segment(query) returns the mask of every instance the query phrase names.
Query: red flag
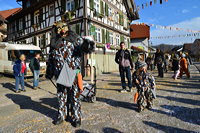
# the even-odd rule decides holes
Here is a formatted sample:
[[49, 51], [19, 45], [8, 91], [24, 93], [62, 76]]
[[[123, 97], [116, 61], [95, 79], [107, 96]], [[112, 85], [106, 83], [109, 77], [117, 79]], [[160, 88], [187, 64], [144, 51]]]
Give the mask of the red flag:
[[152, 6], [152, 1], [150, 1], [150, 6]]

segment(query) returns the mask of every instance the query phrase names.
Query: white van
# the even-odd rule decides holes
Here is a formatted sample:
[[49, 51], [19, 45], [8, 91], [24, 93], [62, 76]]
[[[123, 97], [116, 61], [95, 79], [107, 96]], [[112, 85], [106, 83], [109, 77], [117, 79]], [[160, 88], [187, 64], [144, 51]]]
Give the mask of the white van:
[[[0, 42], [0, 73], [5, 74], [13, 75], [13, 66], [15, 62], [19, 57], [21, 54], [25, 54], [26, 56], [27, 74], [27, 76], [31, 76], [33, 75], [29, 67], [30, 60], [32, 57], [33, 59], [36, 52], [41, 52], [41, 51], [40, 47], [34, 45], [22, 44], [13, 44], [5, 42]], [[41, 61], [40, 64], [41, 68], [40, 69], [40, 73], [41, 75], [45, 74], [46, 68], [46, 63], [45, 61]]]

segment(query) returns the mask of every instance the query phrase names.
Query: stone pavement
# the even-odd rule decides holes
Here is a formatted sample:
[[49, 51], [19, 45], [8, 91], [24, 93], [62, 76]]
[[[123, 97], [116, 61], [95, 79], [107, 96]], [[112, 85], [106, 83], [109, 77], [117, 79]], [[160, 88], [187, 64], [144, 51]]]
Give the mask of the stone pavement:
[[[154, 103], [154, 107], [152, 111], [146, 110], [140, 113], [137, 112], [137, 108], [133, 101], [133, 96], [136, 91], [129, 93], [119, 93], [120, 85], [119, 73], [106, 74], [98, 76], [98, 80], [97, 84], [98, 88], [97, 93], [97, 102], [91, 103], [82, 102], [82, 126], [79, 128], [74, 128], [67, 122], [57, 126], [52, 124], [52, 120], [55, 119], [57, 112], [56, 113], [57, 106], [56, 91], [52, 84], [47, 80], [43, 80], [41, 83], [41, 89], [35, 90], [30, 89], [32, 82], [31, 84], [30, 78], [27, 82], [27, 92], [16, 94], [11, 90], [14, 86], [14, 79], [5, 77], [0, 78], [0, 120], [0, 132], [5, 133], [9, 132], [12, 133], [14, 132], [19, 133], [27, 132], [64, 133], [76, 132], [77, 133], [117, 133], [126, 132], [124, 133], [145, 132], [200, 132], [200, 75], [195, 66], [191, 66], [192, 79], [183, 78], [183, 79], [174, 80], [171, 78], [172, 72], [165, 74], [165, 78], [156, 78], [157, 88], [157, 98]], [[153, 71], [153, 75], [155, 76], [158, 74]]]

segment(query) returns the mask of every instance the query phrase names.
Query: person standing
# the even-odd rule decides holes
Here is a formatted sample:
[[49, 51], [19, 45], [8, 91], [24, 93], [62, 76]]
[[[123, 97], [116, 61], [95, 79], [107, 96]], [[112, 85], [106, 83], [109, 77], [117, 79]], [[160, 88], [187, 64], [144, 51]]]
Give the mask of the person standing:
[[164, 76], [164, 71], [163, 73], [164, 69], [164, 56], [163, 51], [162, 53], [160, 49], [157, 49], [155, 56], [155, 60], [154, 64], [157, 65], [158, 73], [158, 77], [159, 77], [163, 78]]
[[41, 56], [40, 58], [40, 53], [36, 53], [34, 58], [32, 59], [31, 60], [29, 66], [32, 72], [34, 77], [33, 80], [33, 89], [35, 90], [40, 87], [37, 86], [39, 86], [39, 82], [40, 68], [40, 60]]
[[176, 80], [180, 73], [179, 66], [179, 55], [177, 54], [175, 54], [173, 58], [172, 65], [172, 69], [174, 72], [173, 78]]
[[[27, 70], [26, 64], [25, 62], [26, 58], [24, 54], [22, 54], [19, 59], [19, 60], [16, 61], [13, 67], [13, 70], [15, 78], [15, 92], [18, 93], [21, 91], [25, 91], [23, 92], [27, 91], [25, 90], [24, 81], [24, 77], [26, 74], [26, 68]], [[21, 84], [21, 89], [19, 89], [19, 84]]]
[[128, 85], [129, 89], [128, 91], [131, 92], [132, 90], [131, 72], [131, 69], [133, 69], [133, 63], [132, 61], [130, 51], [129, 53], [128, 49], [125, 48], [125, 44], [126, 43], [122, 42], [120, 44], [120, 50], [116, 53], [115, 60], [116, 63], [119, 64], [119, 69], [121, 80], [122, 89], [121, 92], [126, 92], [127, 90], [126, 91], [126, 86], [125, 75], [126, 73], [126, 77], [128, 81]]
[[182, 78], [183, 72], [185, 72], [187, 76], [187, 78], [190, 78], [190, 74], [188, 70], [188, 63], [186, 57], [186, 56], [183, 52], [180, 62], [180, 78]]

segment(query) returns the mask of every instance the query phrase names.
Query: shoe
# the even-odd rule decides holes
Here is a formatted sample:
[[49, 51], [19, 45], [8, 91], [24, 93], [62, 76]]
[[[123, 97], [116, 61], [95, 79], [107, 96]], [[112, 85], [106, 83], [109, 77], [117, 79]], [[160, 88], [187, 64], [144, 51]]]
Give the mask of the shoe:
[[71, 125], [74, 127], [80, 127], [81, 125], [81, 121], [74, 121], [76, 122], [72, 122]]
[[15, 93], [20, 93], [20, 90], [16, 90]]
[[20, 91], [26, 92], [26, 90], [24, 89]]
[[146, 108], [150, 110], [152, 109], [152, 106], [151, 105], [147, 105]]
[[127, 92], [126, 89], [119, 90], [121, 91], [119, 92], [123, 93]]
[[133, 92], [132, 88], [131, 88], [127, 91], [129, 92]]
[[62, 123], [63, 123], [64, 120], [61, 118], [59, 118], [53, 121], [54, 126], [55, 125], [58, 125]]
[[33, 87], [33, 90], [37, 90], [37, 87]]

